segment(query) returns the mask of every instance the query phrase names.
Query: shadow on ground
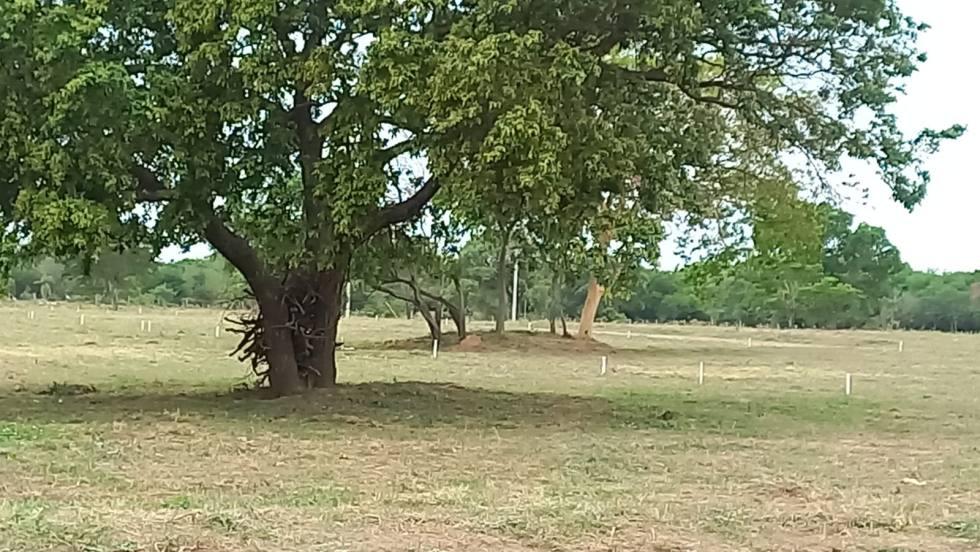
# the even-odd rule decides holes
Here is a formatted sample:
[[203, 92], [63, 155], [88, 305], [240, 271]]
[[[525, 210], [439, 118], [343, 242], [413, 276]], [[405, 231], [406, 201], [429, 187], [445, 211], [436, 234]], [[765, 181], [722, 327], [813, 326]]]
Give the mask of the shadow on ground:
[[[616, 349], [605, 342], [594, 340], [581, 340], [564, 337], [546, 332], [510, 331], [502, 335], [492, 332], [472, 332], [467, 339], [461, 342], [456, 334], [444, 333], [439, 341], [443, 352], [527, 352], [559, 354], [602, 353], [612, 352]], [[403, 339], [356, 343], [357, 349], [370, 350], [404, 350], [431, 351], [432, 341], [429, 335]]]
[[770, 396], [733, 400], [729, 397], [703, 394], [639, 391], [615, 392], [602, 396], [578, 396], [542, 393], [516, 393], [439, 383], [408, 382], [402, 383], [378, 382], [343, 386], [327, 391], [315, 391], [303, 396], [267, 401], [252, 392], [230, 393], [181, 393], [158, 389], [128, 390], [124, 394], [96, 392], [66, 396], [0, 391], [0, 420], [34, 424], [55, 423], [73, 424], [106, 423], [129, 419], [151, 420], [194, 417], [216, 423], [247, 423], [258, 428], [266, 424], [294, 423], [296, 427], [354, 425], [378, 428], [397, 426], [416, 428], [437, 427], [515, 429], [539, 428], [588, 430], [615, 429], [653, 429], [702, 431], [712, 433], [745, 435], [808, 431], [846, 426], [853, 428], [876, 421], [881, 408], [864, 401], [848, 401], [818, 395]]
[[[582, 358], [584, 354], [598, 362], [602, 356], [633, 362], [645, 362], [652, 353], [663, 363], [673, 359], [689, 361], [692, 356], [713, 357], [721, 354], [729, 362], [746, 362], [757, 361], [763, 354], [785, 356], [785, 352], [778, 349], [763, 349], [733, 348], [727, 343], [696, 341], [690, 342], [634, 339], [624, 346], [623, 341], [616, 345], [597, 339], [581, 340], [543, 332], [511, 331], [503, 335], [490, 332], [476, 332], [471, 334], [467, 340], [461, 343], [457, 335], [444, 333], [440, 341], [440, 351], [444, 354], [490, 354], [497, 353], [526, 354], [531, 353], [542, 358]], [[373, 353], [392, 351], [430, 354], [433, 340], [428, 335], [418, 337], [380, 341], [353, 341], [345, 344], [348, 351]]]

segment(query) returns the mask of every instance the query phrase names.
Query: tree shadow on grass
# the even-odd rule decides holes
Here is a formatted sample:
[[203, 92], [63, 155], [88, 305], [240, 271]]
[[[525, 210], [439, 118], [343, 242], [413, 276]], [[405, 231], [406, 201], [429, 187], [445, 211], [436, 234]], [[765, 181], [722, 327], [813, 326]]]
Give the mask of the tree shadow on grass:
[[[461, 343], [456, 334], [444, 333], [440, 339], [440, 348], [443, 352], [484, 353], [506, 352], [525, 353], [532, 351], [538, 354], [553, 354], [557, 355], [591, 353], [607, 353], [617, 350], [609, 344], [598, 340], [581, 340], [564, 337], [546, 332], [516, 331], [509, 331], [503, 334], [488, 332], [471, 332], [468, 339]], [[368, 341], [351, 343], [356, 349], [382, 351], [431, 351], [432, 341], [430, 336], [418, 336], [410, 338], [381, 341]]]
[[818, 395], [762, 396], [749, 400], [697, 393], [615, 392], [602, 396], [578, 396], [544, 393], [515, 393], [441, 383], [412, 382], [398, 383], [378, 382], [343, 386], [327, 391], [315, 391], [303, 396], [264, 401], [255, 393], [167, 393], [163, 390], [129, 391], [125, 394], [101, 393], [62, 397], [0, 392], [0, 421], [39, 424], [109, 423], [126, 419], [146, 421], [196, 418], [217, 424], [246, 424], [259, 428], [266, 424], [280, 428], [285, 423], [297, 428], [363, 426], [369, 428], [389, 427], [483, 429], [622, 430], [658, 429], [747, 436], [860, 426], [878, 419], [868, 414], [882, 409], [865, 401], [845, 400]]

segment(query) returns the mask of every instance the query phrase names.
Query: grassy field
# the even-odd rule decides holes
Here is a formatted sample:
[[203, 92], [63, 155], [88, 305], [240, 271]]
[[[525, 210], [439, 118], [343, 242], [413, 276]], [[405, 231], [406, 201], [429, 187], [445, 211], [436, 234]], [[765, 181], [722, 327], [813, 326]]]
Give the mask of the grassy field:
[[[214, 334], [220, 311], [126, 310], [3, 304], [0, 310], [0, 551], [505, 551], [844, 551], [907, 552], [980, 550], [980, 337], [916, 333], [774, 331], [664, 326], [605, 326], [598, 345], [582, 346], [541, 334], [517, 333], [482, 352], [445, 352], [435, 361], [428, 351], [385, 346], [382, 342], [424, 334], [422, 322], [356, 319], [343, 323], [341, 389], [271, 402], [234, 389], [247, 379], [246, 368], [227, 356], [235, 336]], [[847, 372], [854, 373], [853, 396], [843, 395]], [[600, 357], [608, 355], [610, 372], [599, 376]], [[705, 384], [697, 386], [698, 363], [705, 362]], [[153, 323], [150, 332], [140, 331], [141, 319]]]

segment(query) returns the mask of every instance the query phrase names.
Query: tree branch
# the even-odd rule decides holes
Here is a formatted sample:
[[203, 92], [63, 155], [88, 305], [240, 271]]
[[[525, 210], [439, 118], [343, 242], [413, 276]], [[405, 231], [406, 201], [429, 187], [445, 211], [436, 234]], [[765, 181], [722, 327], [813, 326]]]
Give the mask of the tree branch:
[[401, 295], [394, 291], [382, 285], [376, 285], [371, 287], [378, 292], [384, 293], [396, 299], [400, 300], [418, 307], [423, 306], [418, 304], [415, 300], [407, 296]]
[[396, 276], [387, 279], [383, 284], [390, 284], [394, 283], [403, 284], [416, 289], [418, 294], [425, 298], [443, 305], [451, 311], [458, 310], [456, 306], [449, 300], [443, 297], [423, 289], [409, 280]]
[[411, 196], [403, 201], [389, 205], [383, 208], [367, 220], [363, 227], [363, 238], [367, 239], [384, 228], [407, 221], [417, 216], [432, 199], [441, 187], [441, 180], [433, 175], [424, 185]]
[[248, 241], [231, 230], [218, 216], [212, 209], [207, 214], [208, 220], [204, 230], [204, 238], [244, 276], [256, 294], [259, 294], [268, 282], [265, 266], [259, 257], [256, 251]]
[[170, 201], [176, 199], [177, 195], [175, 190], [167, 188], [152, 171], [140, 165], [136, 165], [131, 169], [131, 173], [137, 182], [136, 198], [137, 202], [159, 202]]
[[[207, 219], [203, 234], [204, 239], [241, 272], [255, 292], [259, 292], [265, 282], [266, 274], [265, 266], [254, 249], [248, 241], [231, 230], [209, 206], [204, 213]], [[135, 165], [130, 172], [137, 181], [136, 200], [142, 202], [159, 202], [175, 200], [177, 196], [176, 190], [167, 188], [152, 171], [141, 165]]]
[[[671, 84], [695, 102], [712, 104], [729, 109], [738, 109], [739, 105], [725, 100], [718, 96], [706, 96], [670, 79], [666, 72], [656, 68], [639, 71], [630, 70], [617, 66], [605, 64], [605, 67], [617, 72], [624, 77], [633, 80]], [[697, 88], [709, 88], [746, 90], [747, 87], [736, 85], [714, 79], [707, 81], [695, 83]]]
[[395, 159], [404, 154], [409, 152], [419, 144], [419, 140], [417, 136], [412, 137], [390, 146], [377, 152], [377, 160], [380, 164], [385, 165]]

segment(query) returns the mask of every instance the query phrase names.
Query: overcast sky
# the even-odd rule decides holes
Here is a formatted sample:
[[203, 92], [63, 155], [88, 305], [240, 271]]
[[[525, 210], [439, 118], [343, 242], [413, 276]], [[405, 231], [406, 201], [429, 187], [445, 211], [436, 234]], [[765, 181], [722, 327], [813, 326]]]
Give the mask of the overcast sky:
[[[980, 19], [980, 0], [899, 0], [899, 4], [908, 15], [933, 27], [920, 37], [920, 48], [928, 54], [929, 60], [907, 84], [907, 95], [900, 100], [895, 110], [904, 129], [913, 134], [924, 127], [941, 128], [957, 123], [968, 126], [967, 133], [956, 142], [948, 143], [927, 164], [933, 178], [927, 198], [913, 213], [908, 212], [891, 200], [887, 187], [878, 180], [871, 167], [848, 168], [859, 175], [870, 190], [868, 198], [849, 201], [844, 207], [861, 221], [885, 228], [890, 239], [901, 251], [904, 259], [914, 268], [922, 270], [953, 271], [980, 271], [980, 167], [980, 77], [976, 68], [977, 56], [980, 52], [980, 32], [976, 27]], [[676, 265], [677, 260], [667, 246], [662, 265], [669, 267]], [[180, 255], [175, 251], [168, 251], [163, 257], [170, 259]], [[206, 248], [195, 248], [195, 254], [205, 253]]]
[[980, 160], [980, 81], [976, 68], [976, 55], [980, 53], [980, 33], [975, 26], [980, 20], [980, 2], [973, 0], [900, 0], [899, 4], [908, 15], [929, 24], [932, 28], [920, 37], [920, 47], [928, 54], [929, 60], [908, 83], [907, 96], [901, 99], [895, 111], [904, 127], [912, 132], [926, 126], [940, 128], [956, 123], [967, 125], [967, 133], [955, 142], [945, 144], [927, 165], [932, 174], [932, 181], [925, 201], [910, 214], [891, 200], [886, 186], [869, 174], [871, 194], [866, 202], [853, 202], [848, 207], [862, 221], [885, 228], [891, 241], [897, 245], [906, 261], [916, 269], [946, 271], [980, 271], [980, 172], [977, 165]]
[[[980, 161], [980, 77], [976, 68], [976, 57], [980, 52], [980, 31], [975, 27], [980, 20], [980, 0], [898, 0], [905, 14], [929, 24], [931, 29], [919, 37], [919, 47], [928, 54], [928, 60], [906, 84], [907, 93], [894, 108], [903, 129], [911, 135], [926, 127], [939, 129], [955, 124], [967, 125], [967, 133], [957, 141], [945, 143], [939, 153], [928, 160], [927, 166], [933, 177], [925, 201], [911, 213], [893, 201], [886, 185], [879, 180], [872, 166], [851, 165], [846, 168], [848, 174], [856, 174], [869, 192], [868, 197], [856, 197], [844, 202], [843, 208], [856, 215], [857, 221], [883, 227], [906, 261], [915, 269], [945, 272], [980, 270]], [[661, 267], [675, 268], [679, 261], [668, 242], [663, 245]]]

